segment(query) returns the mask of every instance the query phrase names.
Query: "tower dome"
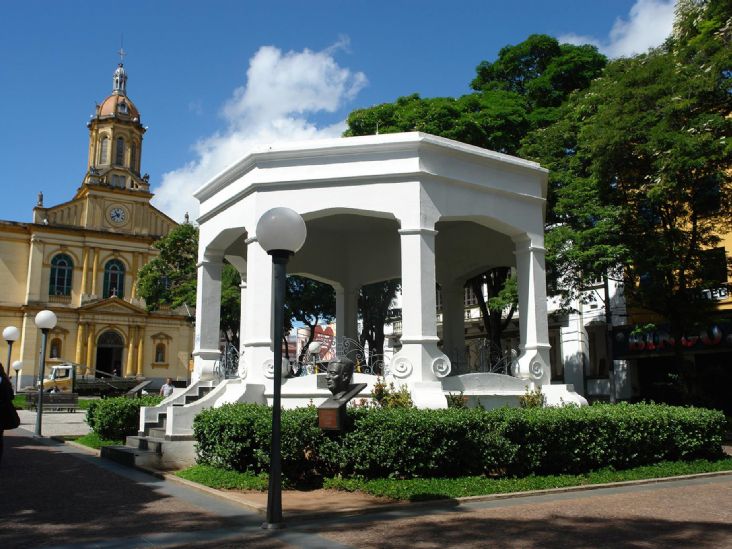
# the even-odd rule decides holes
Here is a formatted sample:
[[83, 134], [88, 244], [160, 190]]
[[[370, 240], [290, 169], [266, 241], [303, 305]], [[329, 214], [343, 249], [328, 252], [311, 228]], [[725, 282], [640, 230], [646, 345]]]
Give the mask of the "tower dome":
[[90, 132], [88, 170], [83, 184], [107, 186], [117, 189], [148, 192], [149, 186], [148, 179], [140, 174], [143, 137], [147, 129], [142, 125], [138, 109], [126, 93], [127, 73], [121, 61], [113, 72], [113, 86], [112, 93], [96, 106], [96, 111], [87, 124]]
[[113, 87], [112, 94], [105, 99], [98, 107], [96, 113], [98, 117], [104, 117], [113, 116], [139, 123], [140, 123], [140, 113], [132, 101], [127, 96], [126, 92], [127, 74], [123, 64], [120, 61], [113, 75]]

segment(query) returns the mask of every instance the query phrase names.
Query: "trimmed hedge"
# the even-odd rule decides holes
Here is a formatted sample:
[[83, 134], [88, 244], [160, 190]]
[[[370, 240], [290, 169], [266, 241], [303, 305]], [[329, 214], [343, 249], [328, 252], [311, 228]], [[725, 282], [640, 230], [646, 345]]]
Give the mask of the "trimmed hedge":
[[[651, 404], [618, 404], [579, 407], [482, 410], [478, 409], [455, 409], [439, 410], [354, 408], [348, 410], [347, 430], [343, 433], [321, 431], [317, 425], [317, 410], [313, 407], [282, 411], [282, 467], [284, 477], [294, 482], [314, 475], [377, 478], [449, 477], [479, 475], [524, 476], [534, 474], [577, 474], [608, 467], [623, 469], [664, 461], [719, 458], [722, 454], [721, 447], [725, 417], [718, 411]], [[271, 432], [271, 409], [260, 405], [240, 404], [206, 410], [195, 418], [194, 427], [199, 463], [259, 474], [268, 470]]]
[[122, 440], [127, 436], [136, 435], [139, 430], [140, 407], [145, 406], [155, 406], [161, 402], [163, 397], [155, 395], [148, 395], [137, 398], [115, 397], [92, 401], [86, 413], [86, 421], [92, 430], [102, 439]]

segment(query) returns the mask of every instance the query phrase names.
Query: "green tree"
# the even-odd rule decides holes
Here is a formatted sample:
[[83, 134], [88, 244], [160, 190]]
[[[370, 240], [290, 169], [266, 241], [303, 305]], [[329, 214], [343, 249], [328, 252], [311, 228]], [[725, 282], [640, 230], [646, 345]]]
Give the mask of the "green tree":
[[373, 366], [375, 358], [384, 355], [384, 327], [388, 322], [388, 310], [401, 286], [399, 279], [393, 279], [363, 286], [360, 291], [358, 301], [359, 312], [362, 320], [362, 329], [359, 339], [362, 347], [368, 342], [369, 350], [368, 365]]
[[582, 45], [560, 44], [555, 38], [545, 35], [531, 35], [524, 41], [516, 45], [509, 45], [500, 50], [497, 60], [493, 62], [484, 61], [479, 64], [476, 70], [477, 74], [471, 85], [473, 89], [482, 91], [499, 89], [519, 94], [528, 101], [533, 128], [544, 126], [555, 118], [556, 108], [560, 106], [573, 91], [587, 88], [591, 81], [601, 73], [607, 62], [606, 58], [592, 45]]
[[730, 83], [732, 20], [729, 2], [714, 1], [706, 2], [681, 2], [673, 36], [664, 46], [645, 55], [614, 61], [586, 92], [573, 98], [557, 124], [526, 139], [524, 151], [551, 169], [555, 194], [554, 223], [547, 238], [564, 279], [572, 280], [574, 289], [580, 291], [584, 283], [614, 267], [622, 267], [626, 295], [633, 304], [656, 313], [668, 321], [676, 343], [676, 361], [683, 373], [681, 334], [707, 315], [712, 304], [703, 299], [700, 289], [726, 282], [726, 272], [709, 273], [709, 250], [719, 244], [719, 235], [732, 230], [730, 163], [732, 151], [727, 139], [732, 129]]
[[140, 269], [137, 282], [139, 295], [145, 299], [148, 310], [156, 310], [164, 305], [174, 308], [186, 304], [192, 307], [196, 302], [196, 261], [198, 250], [198, 229], [190, 224], [182, 224], [173, 229], [165, 236], [154, 243], [154, 247], [159, 251], [159, 255], [145, 265]]
[[[184, 305], [192, 308], [196, 302], [197, 274], [196, 262], [198, 251], [198, 229], [193, 225], [186, 223], [176, 227], [165, 236], [155, 242], [154, 247], [159, 250], [159, 255], [142, 267], [139, 272], [137, 285], [139, 295], [146, 300], [148, 310], [158, 310], [164, 306], [175, 308]], [[240, 275], [232, 265], [225, 263], [222, 272], [221, 309], [221, 329], [228, 342], [238, 347], [239, 339], [240, 309]]]
[[[607, 61], [593, 46], [561, 44], [554, 38], [544, 35], [532, 35], [520, 44], [503, 47], [494, 62], [483, 61], [478, 65], [472, 85], [474, 92], [458, 98], [443, 97], [423, 99], [417, 94], [399, 98], [394, 102], [354, 111], [348, 117], [347, 136], [408, 131], [421, 131], [509, 154], [516, 154], [529, 131], [545, 127], [560, 118], [563, 105], [572, 92], [585, 88], [601, 73]], [[501, 356], [500, 345], [501, 333], [512, 317], [516, 304], [505, 300], [515, 299], [515, 280], [510, 288], [504, 288], [506, 282], [511, 280], [509, 267], [498, 267], [469, 280], [479, 300], [485, 329], [495, 349], [491, 360], [499, 361]], [[489, 289], [487, 302], [483, 297], [482, 287]], [[374, 328], [372, 336], [378, 339], [378, 333]]]
[[315, 339], [315, 329], [320, 322], [330, 322], [335, 316], [335, 292], [330, 285], [309, 278], [291, 274], [287, 279], [287, 290], [285, 302], [285, 334], [289, 332], [297, 322], [304, 324], [309, 328], [309, 339], [302, 349], [298, 361], [303, 363], [309, 344]]
[[[468, 280], [467, 285], [471, 288], [477, 299], [486, 336], [489, 343], [489, 359], [492, 366], [498, 363], [503, 359], [501, 336], [510, 323], [516, 310], [518, 301], [517, 286], [517, 280], [510, 267], [498, 267], [480, 274]], [[482, 293], [485, 287], [486, 294]]]

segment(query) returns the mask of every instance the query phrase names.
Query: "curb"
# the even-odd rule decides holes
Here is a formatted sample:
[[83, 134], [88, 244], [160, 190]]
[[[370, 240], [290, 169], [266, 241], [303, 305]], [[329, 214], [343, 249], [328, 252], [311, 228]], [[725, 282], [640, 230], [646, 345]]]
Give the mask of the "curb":
[[266, 506], [259, 505], [254, 503], [242, 500], [231, 495], [225, 491], [213, 488], [179, 477], [172, 473], [153, 472], [149, 470], [144, 470], [154, 474], [165, 480], [175, 482], [213, 496], [218, 497], [241, 506], [247, 509], [258, 513], [264, 516], [266, 511]]
[[712, 477], [732, 475], [732, 470], [729, 470], [664, 477], [596, 484], [592, 484], [564, 487], [518, 492], [461, 497], [454, 500], [460, 503], [469, 503], [525, 497], [577, 492], [611, 488], [616, 488], [664, 483], [685, 480], [691, 480]]
[[[597, 484], [591, 484], [536, 490], [428, 500], [411, 502], [401, 501], [335, 510], [298, 513], [287, 518], [291, 522], [328, 518], [356, 516], [389, 512], [414, 508], [426, 508], [455, 507], [467, 504], [559, 494], [666, 483], [677, 481], [711, 478], [723, 476], [732, 476], [732, 470], [663, 477]], [[224, 500], [264, 516], [266, 512], [266, 506], [241, 499], [224, 490], [215, 489], [177, 476], [172, 473], [137, 466], [133, 468], [163, 480], [170, 481]], [[101, 452], [59, 436], [53, 436], [48, 439], [68, 445], [86, 454], [99, 457]]]
[[[444, 507], [455, 507], [465, 504], [477, 503], [510, 499], [517, 499], [548, 495], [605, 489], [647, 485], [664, 483], [683, 480], [690, 480], [724, 476], [732, 476], [732, 470], [665, 477], [598, 484], [593, 484], [517, 492], [448, 498], [412, 502], [408, 501], [397, 502], [380, 505], [376, 504], [368, 507], [350, 508], [337, 511], [301, 513], [287, 517], [288, 522], [327, 518], [355, 516], [382, 513], [413, 508]], [[145, 470], [163, 478], [223, 499], [264, 515], [266, 510], [266, 506], [244, 501], [229, 494], [225, 491], [213, 488], [182, 478], [170, 473], [164, 473]], [[283, 492], [283, 499], [287, 494]]]
[[97, 449], [92, 448], [76, 442], [72, 440], [65, 439], [61, 436], [51, 436], [50, 439], [70, 446], [77, 450], [87, 454], [99, 457], [101, 452]]

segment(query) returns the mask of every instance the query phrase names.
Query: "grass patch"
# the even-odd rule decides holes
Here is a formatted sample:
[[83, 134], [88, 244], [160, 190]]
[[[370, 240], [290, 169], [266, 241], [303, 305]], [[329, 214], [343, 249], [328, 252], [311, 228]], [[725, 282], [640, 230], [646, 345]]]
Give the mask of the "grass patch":
[[197, 465], [187, 469], [176, 472], [176, 476], [210, 487], [220, 489], [232, 489], [265, 491], [268, 486], [268, 474], [263, 474], [255, 475], [251, 473], [246, 473], [229, 470], [206, 465]]
[[581, 475], [557, 475], [494, 479], [483, 477], [439, 478], [435, 479], [380, 479], [366, 480], [335, 478], [324, 480], [324, 488], [348, 491], [361, 491], [372, 495], [386, 497], [397, 500], [418, 501], [527, 491], [636, 480], [670, 477], [689, 474], [732, 470], [732, 458], [715, 461], [700, 460], [688, 462], [663, 462], [653, 465], [618, 471], [610, 469], [605, 469]]
[[[26, 398], [25, 393], [15, 394], [13, 401], [13, 404], [16, 409], [26, 409]], [[85, 398], [81, 397], [83, 398], [79, 398], [78, 403], [79, 409], [84, 411], [88, 409], [92, 402], [100, 399], [96, 398]]]
[[79, 409], [82, 410], [86, 411], [90, 407], [91, 403], [100, 399], [96, 398], [82, 398], [80, 397], [78, 401]]
[[[700, 460], [687, 462], [666, 462], [619, 471], [606, 469], [582, 475], [556, 475], [493, 479], [485, 477], [474, 477], [423, 479], [380, 479], [368, 480], [333, 478], [324, 479], [323, 488], [354, 492], [359, 491], [396, 500], [419, 501], [518, 492], [616, 482], [670, 477], [691, 474], [732, 470], [732, 457], [715, 461]], [[264, 473], [256, 475], [205, 465], [197, 465], [175, 473], [179, 477], [216, 489], [265, 491], [268, 486], [268, 475]]]
[[123, 444], [123, 441], [119, 440], [101, 439], [96, 433], [92, 432], [88, 434], [74, 439], [73, 441], [88, 447], [95, 449], [99, 449], [104, 446], [121, 445]]

